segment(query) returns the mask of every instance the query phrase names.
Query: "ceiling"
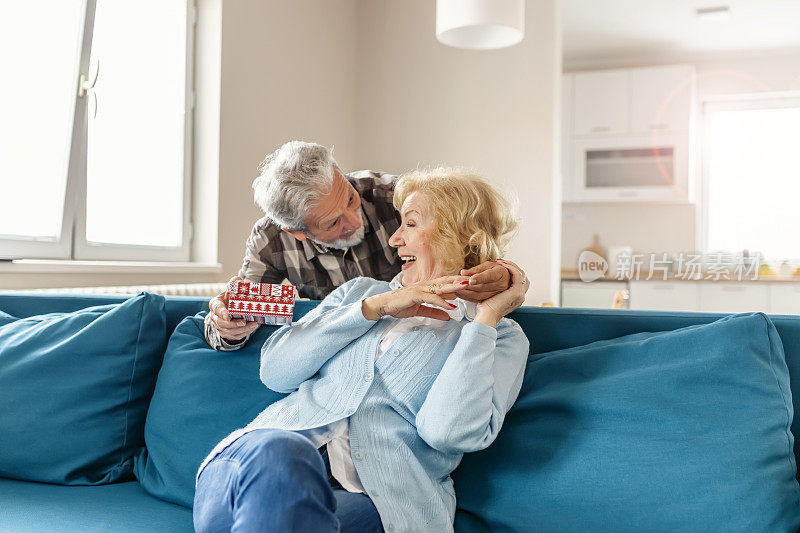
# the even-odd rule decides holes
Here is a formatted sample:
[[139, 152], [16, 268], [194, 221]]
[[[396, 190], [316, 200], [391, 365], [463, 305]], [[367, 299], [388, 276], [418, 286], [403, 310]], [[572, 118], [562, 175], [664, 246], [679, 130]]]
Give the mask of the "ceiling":
[[[745, 52], [749, 53], [800, 48], [800, 0], [561, 0], [562, 7], [564, 71], [595, 67], [602, 64], [668, 61]], [[730, 9], [730, 17], [700, 17], [695, 14], [696, 9], [728, 5]]]

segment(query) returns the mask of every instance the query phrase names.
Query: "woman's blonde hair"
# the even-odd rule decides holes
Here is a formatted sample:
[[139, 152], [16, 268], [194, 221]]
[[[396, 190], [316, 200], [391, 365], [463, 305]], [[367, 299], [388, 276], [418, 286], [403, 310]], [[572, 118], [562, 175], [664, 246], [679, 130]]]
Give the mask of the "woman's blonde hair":
[[399, 211], [407, 198], [414, 192], [421, 192], [428, 200], [436, 229], [432, 236], [431, 247], [448, 272], [471, 268], [486, 261], [492, 261], [503, 256], [511, 239], [518, 228], [519, 222], [512, 210], [511, 203], [496, 189], [481, 176], [456, 168], [439, 167], [431, 170], [417, 170], [402, 175], [395, 184], [393, 206]]

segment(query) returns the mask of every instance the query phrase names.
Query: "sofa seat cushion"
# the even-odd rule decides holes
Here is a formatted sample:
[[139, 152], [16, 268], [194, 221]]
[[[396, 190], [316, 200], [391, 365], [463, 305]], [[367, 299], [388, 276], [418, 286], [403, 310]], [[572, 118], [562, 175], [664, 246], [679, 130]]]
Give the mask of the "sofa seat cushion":
[[800, 487], [795, 478], [796, 468], [791, 431], [793, 412], [788, 370], [781, 340], [771, 320], [761, 312], [727, 316], [709, 324], [695, 325], [667, 332], [644, 332], [532, 356], [527, 365], [522, 390], [494, 444], [485, 450], [465, 456], [453, 476], [458, 500], [456, 531], [522, 531], [531, 527], [543, 532], [591, 530], [603, 532], [676, 531], [795, 531], [800, 525]]
[[0, 315], [0, 460], [0, 477], [69, 485], [96, 485], [132, 479], [133, 457], [144, 444], [144, 420], [166, 346], [165, 297], [144, 292], [121, 303], [89, 307], [73, 312], [58, 312], [17, 319], [6, 314]]
[[286, 395], [268, 390], [259, 377], [261, 347], [277, 326], [262, 325], [249, 339], [244, 347], [235, 351], [217, 351], [210, 347], [204, 338], [203, 320], [209, 311], [203, 311], [180, 322], [170, 337], [146, 421], [145, 430], [146, 447], [135, 458], [134, 473], [144, 488], [155, 497], [189, 507], [193, 504], [196, 473], [202, 461], [218, 442], [234, 430], [245, 426], [267, 406]]
[[95, 486], [66, 486], [13, 480], [0, 478], [0, 531], [20, 533], [64, 533], [85, 532], [121, 533], [184, 532], [189, 533], [193, 531], [192, 510], [153, 498], [135, 481]]

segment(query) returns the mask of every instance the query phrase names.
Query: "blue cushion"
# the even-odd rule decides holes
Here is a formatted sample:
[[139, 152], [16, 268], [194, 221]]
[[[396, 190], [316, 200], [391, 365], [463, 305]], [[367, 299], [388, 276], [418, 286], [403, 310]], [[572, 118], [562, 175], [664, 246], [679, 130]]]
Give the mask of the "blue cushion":
[[196, 474], [201, 462], [218, 442], [234, 430], [246, 425], [268, 405], [286, 396], [268, 389], [260, 382], [259, 373], [261, 347], [277, 326], [262, 325], [250, 338], [244, 347], [235, 351], [218, 351], [211, 348], [205, 340], [203, 332], [203, 320], [209, 311], [203, 311], [192, 317], [187, 317], [179, 323], [169, 340], [145, 425], [146, 448], [135, 459], [134, 471], [141, 484], [150, 494], [164, 500], [189, 507], [193, 504]]
[[99, 485], [132, 478], [133, 455], [144, 445], [144, 423], [149, 400], [155, 385], [155, 376], [165, 349], [166, 328], [163, 296], [141, 293], [120, 304], [90, 307], [71, 313], [53, 313], [12, 320], [6, 315], [0, 318], [0, 407], [0, 477], [69, 485]]
[[190, 533], [194, 532], [192, 510], [155, 499], [141, 488], [137, 480], [98, 486], [65, 486], [4, 479], [0, 479], [0, 531], [7, 533], [167, 533]]
[[536, 531], [795, 531], [800, 525], [800, 487], [795, 479], [796, 467], [790, 428], [793, 416], [789, 377], [781, 340], [771, 320], [761, 312], [727, 316], [709, 324], [695, 325], [667, 332], [646, 332], [532, 356], [527, 365], [522, 390], [495, 442], [484, 451], [466, 455], [453, 476], [459, 507], [455, 523], [457, 531], [528, 530], [535, 525]]
[[18, 318], [11, 315], [2, 311], [0, 311], [0, 326], [19, 320]]

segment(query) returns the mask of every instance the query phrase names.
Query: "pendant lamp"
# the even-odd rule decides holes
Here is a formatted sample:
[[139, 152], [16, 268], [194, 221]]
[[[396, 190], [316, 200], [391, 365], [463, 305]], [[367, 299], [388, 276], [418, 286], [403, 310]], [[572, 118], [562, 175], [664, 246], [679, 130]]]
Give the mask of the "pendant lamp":
[[510, 46], [520, 42], [524, 35], [524, 0], [437, 0], [436, 9], [436, 38], [443, 44], [459, 48], [478, 50], [488, 50]]

